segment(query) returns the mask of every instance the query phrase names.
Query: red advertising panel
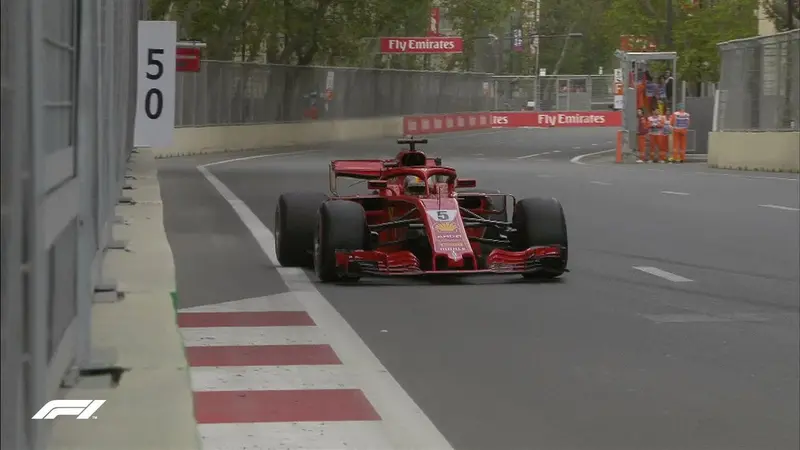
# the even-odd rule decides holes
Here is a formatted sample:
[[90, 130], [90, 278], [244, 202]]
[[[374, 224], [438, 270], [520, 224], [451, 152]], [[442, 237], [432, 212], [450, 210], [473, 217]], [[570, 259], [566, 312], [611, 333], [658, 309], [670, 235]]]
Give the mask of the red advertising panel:
[[544, 127], [622, 127], [622, 114], [618, 111], [604, 111], [568, 112], [510, 112], [506, 113], [496, 112], [492, 113], [492, 127], [499, 128]]
[[436, 37], [440, 35], [440, 7], [432, 7], [430, 13], [430, 20], [429, 27], [427, 35], [430, 37]]
[[182, 47], [178, 46], [176, 49], [176, 72], [200, 72], [201, 63], [201, 49], [197, 47]]
[[390, 54], [435, 54], [446, 53], [451, 54], [463, 52], [463, 39], [459, 37], [382, 37], [380, 40], [380, 48], [381, 53]]

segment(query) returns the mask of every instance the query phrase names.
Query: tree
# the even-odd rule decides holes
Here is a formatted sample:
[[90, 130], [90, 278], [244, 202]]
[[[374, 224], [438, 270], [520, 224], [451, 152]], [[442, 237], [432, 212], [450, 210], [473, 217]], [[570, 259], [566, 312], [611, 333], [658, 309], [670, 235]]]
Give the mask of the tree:
[[[763, 4], [765, 15], [774, 25], [777, 31], [781, 32], [790, 30], [800, 28], [800, 2], [797, 0], [765, 0]], [[790, 2], [792, 7], [792, 26], [790, 29], [788, 22]]]
[[670, 26], [665, 2], [654, 2], [650, 0], [612, 0], [611, 5], [603, 17], [605, 32], [608, 40], [619, 40], [619, 35], [629, 35], [649, 37], [655, 41], [659, 51], [677, 51], [679, 56], [678, 65], [679, 76], [684, 80], [692, 82], [709, 81], [716, 81], [719, 68], [719, 55], [717, 49], [717, 43], [729, 40], [748, 37], [757, 34], [757, 19], [754, 13], [758, 5], [758, 0], [728, 0], [709, 3], [701, 2], [696, 6], [675, 0], [673, 4], [672, 16], [673, 20]]

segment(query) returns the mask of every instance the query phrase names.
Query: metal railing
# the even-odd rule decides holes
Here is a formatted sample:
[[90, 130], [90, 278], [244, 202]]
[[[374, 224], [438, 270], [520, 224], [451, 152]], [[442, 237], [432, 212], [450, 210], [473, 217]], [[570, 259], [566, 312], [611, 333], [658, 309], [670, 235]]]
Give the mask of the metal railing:
[[722, 65], [717, 104], [717, 123], [719, 131], [800, 131], [800, 29], [774, 35], [736, 40], [719, 44]]
[[495, 110], [520, 110], [527, 106], [529, 102], [534, 102], [537, 110], [548, 111], [582, 111], [606, 109], [613, 105], [613, 77], [609, 75], [566, 75], [524, 76], [505, 75], [493, 77], [493, 106]]
[[177, 78], [176, 127], [290, 122], [311, 119], [336, 119], [477, 111], [490, 110], [489, 86], [492, 75], [480, 73], [434, 72], [328, 67], [305, 67], [233, 62], [203, 61], [201, 71], [197, 73], [179, 73]]
[[2, 263], [2, 375], [0, 382], [2, 425], [0, 444], [6, 450], [44, 449], [50, 421], [31, 421], [33, 414], [56, 395], [65, 375], [88, 362], [90, 349], [90, 310], [96, 281], [100, 279], [99, 262], [110, 236], [110, 225], [122, 186], [126, 160], [132, 146], [135, 100], [136, 24], [146, 10], [146, 1], [80, 1], [2, 0], [2, 151], [2, 238], [0, 256]]

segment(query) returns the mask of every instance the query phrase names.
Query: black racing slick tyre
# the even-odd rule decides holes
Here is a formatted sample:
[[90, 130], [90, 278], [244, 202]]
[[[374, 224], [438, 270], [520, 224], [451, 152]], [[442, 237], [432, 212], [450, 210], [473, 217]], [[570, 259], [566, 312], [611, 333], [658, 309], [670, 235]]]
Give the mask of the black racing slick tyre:
[[311, 268], [313, 264], [313, 247], [317, 216], [317, 212], [321, 204], [329, 198], [326, 194], [311, 192], [297, 192], [281, 194], [276, 205], [274, 220], [275, 249], [278, 262], [285, 267], [302, 267]]
[[336, 263], [336, 251], [370, 250], [370, 235], [364, 210], [361, 204], [345, 200], [330, 200], [322, 204], [318, 211], [316, 230], [314, 238], [314, 266], [317, 277], [323, 282], [332, 282], [346, 280], [356, 281], [359, 277], [351, 275], [343, 276], [338, 269]]
[[555, 198], [528, 198], [516, 201], [512, 222], [515, 231], [512, 241], [513, 247], [518, 250], [523, 250], [533, 246], [560, 245], [563, 251], [563, 257], [557, 260], [545, 261], [545, 271], [523, 275], [527, 278], [549, 279], [559, 277], [565, 272], [568, 260], [568, 241], [566, 221], [561, 204]]

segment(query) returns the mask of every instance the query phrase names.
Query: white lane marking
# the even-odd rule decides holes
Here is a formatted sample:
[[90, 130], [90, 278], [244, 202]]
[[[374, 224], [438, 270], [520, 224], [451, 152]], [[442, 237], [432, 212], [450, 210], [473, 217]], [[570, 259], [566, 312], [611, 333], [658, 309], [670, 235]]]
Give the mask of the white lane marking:
[[210, 167], [235, 162], [251, 160], [271, 157], [293, 155], [301, 155], [306, 154], [323, 152], [325, 150], [307, 150], [303, 151], [299, 151], [276, 153], [272, 153], [255, 155], [224, 160], [212, 162], [202, 165], [202, 167]]
[[542, 153], [538, 153], [536, 154], [527, 155], [516, 157], [515, 159], [521, 160], [522, 159], [526, 159], [538, 156], [542, 155], [540, 154]]
[[301, 345], [322, 344], [326, 343], [325, 337], [318, 327], [308, 326], [268, 326], [264, 327], [213, 327], [191, 328], [179, 328], [186, 347], [237, 346], [270, 345]]
[[606, 150], [595, 152], [579, 155], [570, 159], [570, 162], [573, 163], [582, 165], [586, 165], [586, 163], [582, 162], [582, 159], [591, 156], [608, 153], [616, 151], [616, 149], [610, 149]]
[[655, 267], [643, 266], [633, 266], [633, 269], [637, 270], [659, 277], [663, 278], [669, 281], [676, 282], [692, 282], [693, 280], [686, 278], [676, 274], [659, 269]]
[[662, 194], [671, 195], [686, 196], [691, 195], [688, 193], [671, 191], [661, 191]]
[[214, 304], [179, 309], [178, 313], [237, 312], [258, 312], [281, 311], [300, 311], [302, 306], [298, 300], [296, 293], [288, 292], [267, 296], [250, 298]]
[[474, 154], [474, 156], [477, 156], [479, 157], [486, 156], [482, 153], [477, 153], [479, 154]]
[[763, 205], [759, 205], [757, 206], [768, 208], [783, 210], [790, 211], [800, 211], [800, 208], [789, 207], [777, 205], [767, 204]]
[[480, 132], [459, 134], [459, 132], [454, 132], [443, 134], [435, 134], [437, 133], [422, 135], [414, 135], [415, 137], [426, 138], [432, 137], [437, 141], [451, 139], [466, 138], [507, 132], [509, 130], [505, 128], [503, 129], [497, 129], [492, 131], [488, 131]]
[[610, 183], [599, 181], [591, 181], [590, 183], [592, 184], [608, 186], [612, 184]]
[[[299, 299], [320, 330], [324, 330], [326, 341], [333, 348], [343, 365], [359, 369], [358, 377], [361, 389], [382, 419], [387, 438], [394, 445], [377, 447], [371, 444], [362, 448], [432, 448], [444, 450], [453, 450], [453, 448], [416, 403], [403, 389], [348, 323], [320, 293], [302, 269], [280, 267], [276, 257], [274, 236], [246, 204], [204, 166], [198, 166], [198, 170], [230, 205], [253, 236], [264, 253], [274, 265], [289, 290], [304, 293]], [[367, 432], [366, 427], [353, 430], [353, 435], [361, 438]], [[354, 444], [348, 447], [360, 447]], [[259, 442], [263, 447], [265, 442]]]
[[208, 424], [199, 424], [198, 429], [204, 448], [218, 450], [246, 450], [264, 449], [279, 450], [302, 449], [391, 449], [397, 445], [386, 438], [386, 426], [380, 421], [337, 421], [332, 422], [299, 422]]
[[597, 146], [600, 144], [594, 143], [590, 144], [593, 146]]
[[576, 147], [578, 146], [571, 148], [574, 150], [578, 150], [582, 148], [580, 147]]
[[194, 391], [229, 391], [319, 389], [353, 389], [358, 387], [356, 381], [357, 377], [342, 365], [298, 365], [294, 366], [237, 366], [215, 367], [190, 367], [190, 374], [191, 384]]
[[551, 153], [561, 153], [561, 151], [560, 150], [556, 150]]

